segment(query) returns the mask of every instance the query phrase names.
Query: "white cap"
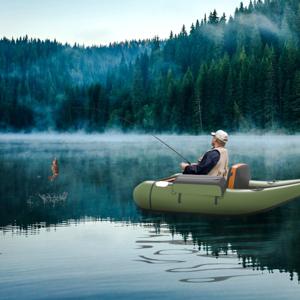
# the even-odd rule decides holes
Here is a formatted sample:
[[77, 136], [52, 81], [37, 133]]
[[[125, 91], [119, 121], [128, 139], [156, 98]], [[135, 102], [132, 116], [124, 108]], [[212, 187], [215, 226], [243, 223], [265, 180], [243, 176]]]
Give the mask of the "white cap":
[[219, 140], [225, 143], [228, 141], [228, 135], [225, 131], [221, 130], [219, 130], [215, 132], [211, 132], [211, 135], [215, 137]]

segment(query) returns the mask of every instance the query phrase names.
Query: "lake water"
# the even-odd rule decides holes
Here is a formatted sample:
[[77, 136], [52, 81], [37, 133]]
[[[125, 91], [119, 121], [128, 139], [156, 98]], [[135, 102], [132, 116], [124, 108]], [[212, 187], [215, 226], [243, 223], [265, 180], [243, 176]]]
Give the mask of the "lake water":
[[[266, 213], [250, 217], [219, 218], [141, 212], [134, 204], [132, 194], [134, 187], [143, 180], [160, 178], [178, 172], [179, 158], [150, 136], [126, 135], [49, 135], [0, 135], [0, 299], [212, 299], [299, 299], [300, 287], [300, 199]], [[300, 136], [232, 136], [228, 145], [231, 163], [244, 162], [250, 165], [253, 178], [264, 180], [300, 178]], [[195, 160], [209, 148], [210, 136], [191, 137], [187, 136], [160, 136], [190, 160]], [[58, 160], [60, 173], [57, 179], [51, 182], [48, 178], [51, 174], [51, 162], [55, 156]]]

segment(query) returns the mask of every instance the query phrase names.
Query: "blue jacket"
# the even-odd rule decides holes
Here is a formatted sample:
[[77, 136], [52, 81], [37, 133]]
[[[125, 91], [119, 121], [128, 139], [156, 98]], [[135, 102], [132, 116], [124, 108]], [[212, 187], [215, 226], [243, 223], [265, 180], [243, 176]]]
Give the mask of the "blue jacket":
[[201, 161], [198, 161], [198, 164], [194, 165], [190, 165], [186, 167], [183, 173], [184, 174], [186, 174], [207, 175], [213, 168], [218, 162], [220, 158], [220, 154], [218, 150], [211, 150], [207, 152], [206, 152]]

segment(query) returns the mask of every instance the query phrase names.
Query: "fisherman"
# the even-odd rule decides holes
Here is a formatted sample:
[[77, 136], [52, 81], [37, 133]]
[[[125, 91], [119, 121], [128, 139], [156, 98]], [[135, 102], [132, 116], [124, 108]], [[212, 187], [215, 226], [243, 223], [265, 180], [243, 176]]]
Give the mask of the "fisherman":
[[205, 175], [216, 176], [227, 177], [228, 171], [228, 156], [227, 149], [225, 149], [226, 142], [228, 141], [228, 135], [224, 130], [220, 130], [211, 133], [212, 137], [211, 146], [212, 144], [212, 149], [206, 152], [203, 156], [199, 158], [198, 163], [188, 164], [183, 162], [180, 164], [183, 174], [188, 174]]

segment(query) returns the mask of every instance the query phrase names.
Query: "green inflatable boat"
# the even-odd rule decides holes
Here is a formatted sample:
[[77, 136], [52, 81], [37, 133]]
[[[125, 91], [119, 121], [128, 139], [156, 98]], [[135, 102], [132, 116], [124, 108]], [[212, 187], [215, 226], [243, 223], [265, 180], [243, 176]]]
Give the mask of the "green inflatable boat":
[[236, 215], [253, 214], [263, 212], [272, 209], [300, 196], [300, 179], [294, 180], [272, 181], [258, 181], [250, 180], [250, 174], [249, 167], [245, 164], [239, 164], [234, 166], [230, 169], [227, 181], [222, 177], [218, 177], [203, 175], [188, 175], [178, 174], [156, 181], [145, 181], [138, 185], [134, 190], [133, 196], [136, 203], [140, 208], [147, 210], [169, 212], [192, 213], [211, 215]]

